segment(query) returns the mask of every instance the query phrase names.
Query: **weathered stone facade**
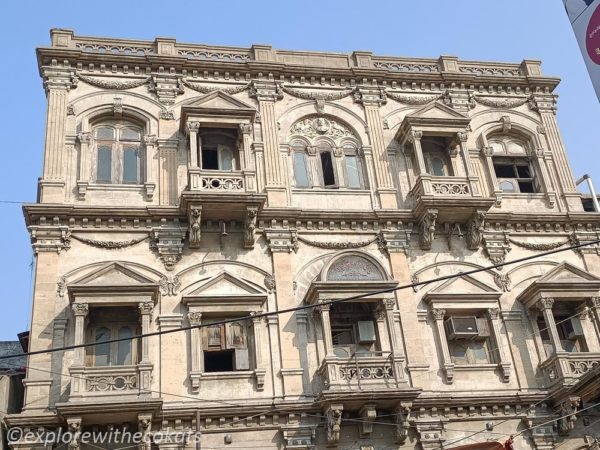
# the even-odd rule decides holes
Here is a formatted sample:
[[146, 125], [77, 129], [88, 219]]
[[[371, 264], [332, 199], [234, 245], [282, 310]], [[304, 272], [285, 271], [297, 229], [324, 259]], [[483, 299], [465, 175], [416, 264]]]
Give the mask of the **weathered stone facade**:
[[[93, 342], [98, 346], [29, 356], [24, 413], [8, 417], [11, 425], [79, 430], [126, 426], [153, 435], [163, 430], [201, 430], [201, 448], [343, 449], [446, 448], [516, 436], [515, 448], [584, 448], [600, 431], [592, 416], [600, 413], [595, 373], [600, 361], [600, 249], [598, 245], [393, 292], [394, 288], [600, 238], [600, 215], [583, 211], [556, 122], [556, 79], [542, 75], [538, 60], [517, 64], [472, 62], [442, 55], [438, 60], [384, 57], [365, 52], [346, 54], [287, 51], [256, 45], [248, 49], [183, 44], [161, 37], [152, 42], [89, 38], [59, 29], [51, 31], [52, 47], [38, 49], [38, 61], [48, 99], [46, 139], [38, 202], [23, 207], [37, 261], [30, 351]], [[155, 331], [168, 332], [128, 344], [104, 341]], [[182, 331], [177, 328], [248, 316], [245, 320]], [[338, 305], [326, 301], [388, 290]], [[302, 305], [316, 305], [307, 310], [260, 316]], [[155, 440], [157, 448], [195, 446]], [[36, 442], [18, 441], [13, 448], [38, 448]]]

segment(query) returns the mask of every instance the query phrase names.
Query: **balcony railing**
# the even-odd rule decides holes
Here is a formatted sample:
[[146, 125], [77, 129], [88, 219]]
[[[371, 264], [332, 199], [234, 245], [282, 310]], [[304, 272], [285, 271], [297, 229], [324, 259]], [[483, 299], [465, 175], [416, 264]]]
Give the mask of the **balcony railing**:
[[444, 177], [424, 175], [418, 179], [416, 184], [411, 191], [414, 198], [418, 200], [418, 198], [431, 196], [436, 197], [470, 197], [479, 195], [478, 190], [472, 185], [472, 181], [463, 177]]
[[388, 352], [375, 352], [377, 353], [359, 354], [355, 354], [346, 358], [331, 356], [326, 357], [318, 371], [326, 387], [331, 390], [341, 390], [350, 388], [367, 389], [371, 387], [384, 387], [397, 386], [397, 376], [401, 370], [400, 363], [394, 361], [392, 355]]
[[150, 388], [151, 365], [141, 365], [112, 366], [92, 367], [72, 367], [70, 371], [72, 379], [70, 399], [89, 397], [104, 396], [139, 395]]
[[540, 364], [540, 368], [546, 376], [550, 387], [558, 384], [567, 386], [575, 383], [577, 379], [584, 375], [589, 371], [600, 364], [600, 353], [578, 352], [569, 353], [565, 352], [559, 352], [546, 360]]
[[189, 191], [225, 192], [236, 193], [255, 192], [254, 173], [238, 171], [226, 171], [206, 170], [191, 168], [189, 170]]

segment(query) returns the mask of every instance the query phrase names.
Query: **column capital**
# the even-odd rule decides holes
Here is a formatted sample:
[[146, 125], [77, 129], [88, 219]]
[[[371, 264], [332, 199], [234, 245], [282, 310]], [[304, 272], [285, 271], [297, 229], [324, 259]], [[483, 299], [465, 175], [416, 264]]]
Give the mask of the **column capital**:
[[153, 302], [149, 301], [145, 302], [140, 302], [138, 303], [138, 307], [140, 314], [145, 315], [149, 315], [153, 312], [154, 306]]
[[269, 248], [272, 253], [280, 252], [289, 253], [298, 251], [298, 242], [297, 231], [294, 229], [266, 229], [264, 232]]
[[92, 138], [92, 134], [89, 132], [79, 132], [77, 135], [77, 140], [82, 144], [90, 144]]
[[173, 270], [175, 265], [181, 258], [184, 244], [183, 243], [186, 234], [186, 230], [180, 227], [176, 221], [172, 226], [168, 225], [152, 228], [152, 235], [153, 238], [150, 245], [151, 249], [156, 251], [161, 259], [166, 269], [169, 271]]
[[488, 308], [487, 310], [487, 314], [490, 320], [497, 320], [499, 316], [499, 308]]
[[154, 147], [157, 143], [157, 139], [156, 135], [152, 134], [147, 134], [143, 136], [144, 143], [147, 147], [148, 146]]
[[384, 230], [379, 233], [377, 237], [377, 242], [379, 250], [384, 254], [395, 253], [404, 253], [406, 254], [410, 246], [410, 243], [412, 231], [412, 224], [405, 226], [407, 227], [402, 226], [403, 229], [396, 231], [388, 231]]
[[446, 312], [446, 310], [444, 309], [436, 308], [432, 308], [431, 312], [433, 316], [436, 321], [440, 321], [444, 319]]
[[243, 134], [250, 134], [252, 131], [253, 127], [251, 123], [240, 123], [238, 127], [239, 127], [240, 132]]
[[59, 253], [63, 250], [68, 250], [71, 246], [71, 232], [68, 226], [64, 225], [60, 225], [56, 223], [50, 224], [46, 222], [45, 218], [41, 218], [38, 225], [31, 225], [28, 227], [30, 234], [31, 242], [33, 250], [36, 254], [40, 252], [55, 252]]
[[554, 302], [554, 298], [548, 297], [542, 297], [535, 305], [536, 308], [543, 312], [545, 310], [550, 310], [553, 308]]
[[283, 93], [278, 83], [271, 81], [254, 81], [250, 83], [249, 89], [250, 97], [255, 98], [259, 101], [272, 101], [274, 102], [283, 98]]
[[493, 147], [489, 146], [485, 146], [481, 148], [480, 152], [482, 157], [492, 157], [494, 152]]
[[191, 121], [186, 123], [186, 129], [188, 132], [189, 133], [197, 133], [199, 130], [200, 126], [200, 122], [195, 121]]
[[590, 298], [590, 306], [591, 308], [600, 309], [600, 296], [595, 296]]
[[376, 87], [372, 87], [360, 86], [362, 87], [357, 87], [353, 94], [354, 101], [366, 107], [368, 106], [377, 107], [387, 104], [387, 96], [384, 88]]
[[71, 306], [73, 313], [76, 317], [79, 316], [85, 317], [88, 315], [89, 309], [89, 305], [86, 303], [73, 303]]
[[202, 312], [193, 311], [189, 312], [187, 316], [189, 321], [192, 326], [196, 326], [201, 324], [202, 316]]
[[51, 91], [68, 91], [77, 86], [78, 80], [74, 70], [68, 67], [48, 66], [50, 67], [42, 67], [42, 74], [44, 86], [47, 93]]
[[396, 305], [396, 301], [395, 298], [384, 298], [382, 301], [383, 304], [385, 309], [389, 311], [394, 309]]
[[331, 303], [324, 303], [325, 301], [329, 301], [327, 300], [320, 300], [315, 308], [315, 310], [319, 311], [321, 313], [325, 312], [329, 312], [331, 308]]

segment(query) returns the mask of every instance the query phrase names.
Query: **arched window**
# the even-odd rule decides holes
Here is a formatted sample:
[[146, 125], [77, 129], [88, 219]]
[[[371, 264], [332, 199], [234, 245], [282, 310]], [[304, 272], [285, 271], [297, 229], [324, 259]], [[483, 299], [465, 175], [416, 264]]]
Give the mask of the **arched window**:
[[331, 145], [326, 142], [320, 142], [317, 146], [320, 164], [320, 170], [322, 185], [324, 187], [337, 187], [336, 173], [334, 163], [334, 158], [332, 149]]
[[309, 175], [308, 156], [306, 152], [306, 148], [304, 144], [300, 142], [297, 142], [292, 145], [292, 153], [295, 185], [296, 188], [307, 188], [311, 187], [310, 179]]
[[499, 188], [502, 192], [511, 193], [532, 193], [539, 192], [539, 185], [536, 179], [534, 168], [528, 155], [527, 144], [523, 141], [512, 136], [494, 136], [488, 139], [488, 145], [493, 149], [493, 165]]
[[121, 121], [113, 121], [100, 123], [94, 128], [95, 154], [95, 182], [106, 184], [142, 184], [142, 157], [141, 144], [142, 130], [132, 123]]

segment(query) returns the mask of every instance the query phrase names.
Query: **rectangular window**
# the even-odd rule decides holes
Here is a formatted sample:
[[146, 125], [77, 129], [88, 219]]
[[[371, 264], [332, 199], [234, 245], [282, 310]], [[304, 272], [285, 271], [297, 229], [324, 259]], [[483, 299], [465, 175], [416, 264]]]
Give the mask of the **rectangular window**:
[[452, 362], [457, 365], [488, 364], [493, 362], [493, 357], [490, 347], [490, 333], [487, 319], [482, 317], [470, 316], [451, 316], [445, 319], [445, 326], [448, 348]]
[[358, 189], [361, 188], [359, 169], [358, 164], [358, 160], [357, 156], [353, 155], [345, 155], [345, 161], [347, 181], [347, 188], [354, 188]]
[[139, 160], [138, 156], [139, 152], [138, 148], [134, 147], [128, 147], [123, 149], [123, 184], [138, 184], [138, 178], [139, 166], [138, 162]]
[[503, 192], [530, 193], [534, 193], [538, 191], [535, 182], [535, 178], [531, 167], [528, 160], [522, 158], [516, 159], [494, 158], [494, 169], [500, 188]]
[[111, 183], [112, 179], [112, 172], [111, 168], [112, 164], [112, 147], [107, 145], [98, 145], [97, 172], [96, 181], [100, 183]]
[[306, 157], [304, 153], [294, 152], [294, 158], [293, 162], [294, 166], [295, 186], [301, 188], [306, 188], [310, 187]]
[[246, 327], [242, 323], [234, 322], [233, 323], [209, 325], [203, 329], [204, 369], [205, 372], [229, 372], [239, 370], [249, 370], [250, 366], [248, 348], [248, 339]]
[[352, 302], [331, 305], [330, 318], [334, 354], [341, 358], [348, 358], [355, 354], [368, 354], [377, 350], [378, 339], [373, 314], [372, 305], [368, 303]]
[[321, 164], [322, 168], [323, 180], [323, 185], [326, 187], [335, 187], [336, 185], [335, 175], [331, 153], [332, 152], [326, 151], [320, 153]]
[[219, 163], [218, 152], [216, 148], [206, 148], [202, 147], [202, 168], [208, 170], [219, 170]]

